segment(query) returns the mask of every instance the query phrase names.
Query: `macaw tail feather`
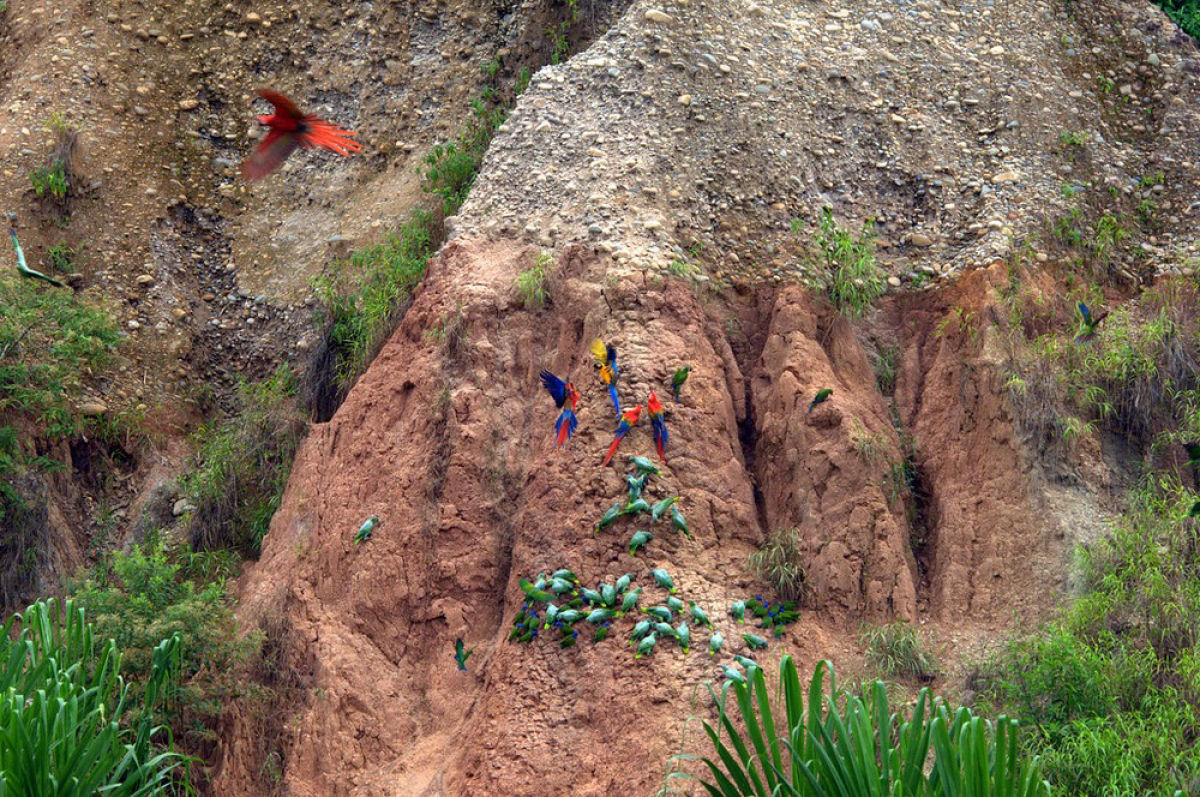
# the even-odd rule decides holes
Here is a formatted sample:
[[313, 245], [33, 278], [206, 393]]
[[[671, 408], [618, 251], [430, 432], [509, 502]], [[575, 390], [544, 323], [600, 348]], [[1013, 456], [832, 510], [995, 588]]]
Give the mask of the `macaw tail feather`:
[[577, 426], [577, 419], [574, 413], [569, 409], [564, 409], [560, 415], [556, 423], [556, 447], [561, 447], [569, 440]]
[[615, 383], [609, 385], [609, 394], [617, 414], [621, 415], [621, 410], [616, 386]]
[[602, 463], [602, 466], [607, 466], [616, 452], [619, 445], [622, 440], [624, 435], [617, 435], [614, 439]]
[[308, 128], [300, 137], [301, 146], [306, 148], [321, 147], [345, 156], [362, 149], [362, 144], [349, 137], [358, 135], [354, 132], [338, 128], [315, 116], [309, 116], [304, 120]]

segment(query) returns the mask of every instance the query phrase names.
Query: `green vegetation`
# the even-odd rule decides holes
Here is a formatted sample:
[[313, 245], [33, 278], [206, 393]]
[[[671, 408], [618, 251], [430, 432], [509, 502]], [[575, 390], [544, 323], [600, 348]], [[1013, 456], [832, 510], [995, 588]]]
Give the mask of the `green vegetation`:
[[64, 243], [51, 246], [47, 251], [46, 259], [50, 267], [62, 273], [69, 274], [74, 273], [75, 262], [82, 249], [73, 248]]
[[454, 215], [465, 201], [481, 165], [485, 153], [496, 130], [506, 117], [506, 110], [502, 107], [492, 105], [486, 100], [481, 98], [472, 101], [472, 115], [467, 125], [455, 141], [437, 145], [424, 158], [425, 168], [422, 173], [422, 187], [425, 192], [442, 197], [444, 216]]
[[30, 180], [36, 196], [40, 198], [44, 196], [59, 200], [65, 199], [69, 188], [68, 179], [64, 163], [58, 160], [54, 161], [46, 165], [35, 167], [30, 173]]
[[237, 393], [238, 410], [226, 419], [205, 424], [193, 435], [197, 444], [196, 466], [182, 480], [181, 491], [197, 506], [191, 518], [191, 537], [194, 546], [208, 550], [231, 548], [249, 556], [257, 556], [271, 519], [280, 502], [296, 449], [305, 430], [305, 420], [300, 414], [295, 400], [296, 384], [290, 369], [283, 364], [270, 379], [241, 385]]
[[[145, 544], [125, 553], [117, 552], [104, 555], [93, 569], [84, 573], [67, 588], [76, 606], [85, 611], [97, 637], [114, 640], [124, 654], [118, 671], [137, 700], [153, 688], [159, 639], [175, 639], [174, 673], [180, 684], [172, 700], [157, 716], [170, 724], [175, 739], [186, 749], [198, 755], [208, 751], [215, 741], [217, 722], [231, 700], [253, 690], [243, 679], [247, 666], [257, 655], [262, 643], [260, 634], [238, 635], [232, 603], [226, 595], [225, 579], [237, 573], [238, 558], [230, 552], [169, 552], [163, 540], [153, 533]], [[139, 711], [133, 711], [134, 718], [140, 722]]]
[[[174, 634], [160, 639], [148, 649], [144, 680], [136, 697], [120, 675], [124, 662], [118, 643], [94, 631], [81, 606], [68, 600], [62, 607], [52, 600], [33, 604], [24, 613], [12, 616], [0, 633], [0, 791], [17, 795], [53, 794], [65, 797], [89, 797], [95, 794], [127, 796], [159, 794], [170, 785], [184, 759], [170, 749], [170, 734], [154, 724], [156, 713], [173, 700], [180, 664], [180, 638]], [[175, 786], [191, 789], [184, 780]]]
[[74, 178], [73, 168], [78, 137], [78, 131], [70, 125], [62, 114], [54, 113], [47, 121], [46, 129], [53, 134], [55, 143], [44, 164], [33, 169], [30, 173], [31, 184], [37, 197], [47, 199], [65, 215], [67, 199], [71, 191]]
[[748, 563], [751, 570], [759, 580], [767, 584], [785, 601], [800, 601], [803, 596], [805, 576], [803, 568], [797, 530], [793, 528], [777, 529], [770, 535], [760, 550], [750, 555]]
[[1065, 149], [1076, 148], [1080, 148], [1086, 144], [1091, 136], [1085, 131], [1076, 131], [1062, 130], [1059, 135], [1059, 143]]
[[864, 627], [861, 632], [861, 641], [868, 664], [881, 674], [890, 677], [909, 678], [925, 682], [938, 674], [938, 663], [927, 642], [916, 628], [906, 622], [896, 621], [886, 624]]
[[538, 254], [534, 265], [518, 275], [514, 282], [515, 287], [523, 305], [528, 309], [543, 309], [549, 297], [546, 284], [547, 272], [554, 262], [553, 255], [543, 252]]
[[818, 264], [823, 276], [818, 279], [830, 301], [840, 313], [851, 318], [863, 315], [885, 291], [885, 276], [874, 259], [873, 220], [868, 220], [857, 237], [837, 224], [829, 207], [822, 210], [818, 229], [812, 238], [818, 253]]
[[1200, 613], [1200, 526], [1188, 516], [1197, 496], [1172, 479], [1148, 479], [1132, 494], [1130, 508], [1113, 526], [1109, 537], [1081, 551], [1078, 576], [1083, 592], [1061, 615], [1029, 636], [1015, 640], [1004, 655], [983, 675], [984, 693], [997, 709], [1016, 712], [1031, 723], [1025, 747], [1042, 755], [1048, 777], [1064, 794], [1195, 794], [1200, 787], [1200, 632], [1195, 620]]
[[1189, 36], [1200, 41], [1200, 0], [1154, 0]]
[[[951, 795], [1016, 794], [1034, 796], [1049, 795], [1049, 786], [1042, 780], [1039, 759], [1022, 756], [1018, 750], [1016, 721], [1002, 716], [994, 723], [973, 715], [968, 708], [953, 711], [923, 688], [910, 712], [892, 712], [884, 683], [876, 681], [862, 699], [838, 689], [830, 662], [817, 664], [806, 697], [791, 655], [780, 661], [780, 688], [773, 706], [762, 669], [754, 666], [747, 674], [747, 684], [733, 682], [718, 694], [709, 686], [720, 712], [715, 728], [705, 721], [704, 727], [717, 756], [702, 758], [712, 780], [700, 780], [709, 794], [717, 797], [749, 795], [887, 795], [910, 794]], [[730, 707], [728, 689], [732, 688], [735, 706]]]

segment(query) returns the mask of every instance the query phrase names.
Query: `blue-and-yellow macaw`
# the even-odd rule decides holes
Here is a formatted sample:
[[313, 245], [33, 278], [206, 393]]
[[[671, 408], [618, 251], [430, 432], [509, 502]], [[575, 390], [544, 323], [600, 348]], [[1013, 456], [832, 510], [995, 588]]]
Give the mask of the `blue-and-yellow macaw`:
[[602, 382], [607, 386], [611, 400], [617, 413], [621, 415], [621, 410], [616, 385], [619, 377], [616, 350], [612, 344], [605, 344], [601, 339], [595, 339], [591, 345], [591, 352], [595, 360], [594, 366]]

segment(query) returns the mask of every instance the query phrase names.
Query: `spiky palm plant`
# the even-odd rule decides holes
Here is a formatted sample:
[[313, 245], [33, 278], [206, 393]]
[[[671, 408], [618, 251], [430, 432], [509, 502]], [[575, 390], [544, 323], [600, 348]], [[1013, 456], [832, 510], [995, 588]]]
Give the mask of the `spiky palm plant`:
[[[712, 780], [699, 780], [712, 797], [781, 795], [785, 797], [896, 797], [900, 795], [960, 795], [1008, 797], [1045, 797], [1050, 787], [1042, 778], [1038, 758], [1027, 759], [1019, 753], [1016, 721], [1002, 716], [995, 725], [964, 708], [952, 713], [944, 703], [931, 699], [929, 689], [922, 689], [908, 719], [890, 711], [884, 683], [876, 681], [864, 699], [837, 690], [831, 663], [818, 663], [809, 686], [807, 707], [797, 669], [789, 655], [780, 662], [780, 695], [786, 726], [779, 733], [762, 669], [747, 673], [747, 684], [730, 683], [718, 694], [710, 687], [719, 708], [718, 728], [703, 724], [717, 757], [701, 757]], [[743, 730], [739, 730], [727, 701], [730, 687]], [[925, 766], [932, 746], [933, 764], [928, 774]], [[828, 674], [829, 695], [824, 685]]]

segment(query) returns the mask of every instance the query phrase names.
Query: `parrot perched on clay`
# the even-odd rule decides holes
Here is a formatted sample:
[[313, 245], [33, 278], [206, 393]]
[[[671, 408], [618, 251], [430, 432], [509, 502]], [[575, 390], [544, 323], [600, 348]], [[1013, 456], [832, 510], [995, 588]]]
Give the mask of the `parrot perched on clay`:
[[459, 670], [466, 671], [465, 663], [474, 650], [472, 649], [464, 650], [464, 644], [462, 638], [457, 638], [455, 642], [455, 652], [454, 657]]
[[763, 649], [767, 647], [768, 643], [766, 639], [754, 634], [744, 633], [742, 636], [749, 647], [754, 650]]
[[632, 502], [640, 498], [645, 487], [646, 482], [648, 478], [648, 474], [643, 473], [639, 475], [628, 475], [625, 477], [628, 493], [629, 502]]
[[616, 358], [616, 348], [610, 344], [605, 344], [601, 339], [595, 339], [591, 345], [591, 352], [595, 360], [594, 366], [602, 382], [607, 386], [610, 397], [617, 414], [621, 414], [621, 410], [616, 386], [619, 376]]
[[679, 511], [677, 505], [670, 508], [670, 514], [672, 526], [675, 530], [684, 534], [684, 536], [691, 537], [685, 517]]
[[731, 604], [730, 613], [738, 623], [743, 623], [746, 609], [746, 605], [744, 601], [736, 601]]
[[555, 425], [556, 433], [556, 447], [561, 447], [570, 439], [577, 426], [577, 419], [575, 413], [581, 396], [572, 382], [560, 379], [548, 371], [544, 370], [539, 374], [543, 384], [561, 411]]
[[656, 635], [652, 632], [643, 638], [639, 644], [635, 655], [635, 659], [651, 653], [657, 641]]
[[680, 599], [673, 595], [669, 595], [666, 600], [667, 606], [674, 613], [681, 613], [685, 607], [685, 605]]
[[675, 635], [684, 653], [689, 652], [690, 644], [690, 630], [686, 622], [683, 620], [675, 630]]
[[601, 465], [605, 466], [610, 462], [620, 443], [628, 432], [637, 424], [640, 415], [641, 405], [635, 405], [633, 408], [622, 413], [620, 420], [614, 433], [614, 439]]
[[631, 633], [631, 644], [636, 641], [642, 638], [649, 633], [653, 625], [651, 621], [643, 619], [636, 624]]
[[686, 381], [693, 366], [688, 365], [678, 369], [672, 374], [671, 384], [675, 403], [679, 403], [680, 392], [683, 385]]
[[653, 539], [653, 534], [644, 530], [637, 530], [631, 537], [629, 543], [629, 552], [632, 556], [637, 550], [644, 546]]
[[293, 101], [281, 93], [261, 87], [256, 93], [274, 106], [274, 114], [257, 116], [256, 121], [270, 129], [251, 155], [242, 165], [242, 175], [248, 182], [264, 177], [279, 166], [298, 147], [307, 148], [321, 147], [346, 156], [361, 149], [361, 144], [351, 138], [357, 133], [335, 127], [314, 115], [302, 113]]
[[673, 615], [670, 609], [664, 606], [653, 606], [643, 610], [644, 613], [662, 622], [669, 622], [673, 619]]
[[372, 516], [364, 522], [356, 533], [353, 541], [357, 545], [370, 540], [375, 527], [379, 522], [379, 518]]
[[710, 636], [709, 645], [709, 655], [711, 656], [719, 652], [723, 644], [724, 640], [723, 636], [719, 632], [715, 632]]
[[625, 592], [632, 582], [632, 573], [627, 573], [616, 580], [615, 586], [617, 593]]
[[708, 626], [711, 629], [712, 624], [706, 613], [695, 601], [690, 601], [690, 612], [693, 619], [698, 625]]
[[611, 524], [616, 518], [622, 514], [623, 506], [619, 503], [609, 508], [602, 516], [595, 526], [596, 531], [602, 529]]
[[665, 451], [668, 439], [668, 432], [665, 421], [663, 408], [654, 391], [650, 391], [646, 405], [653, 428], [653, 434], [657, 453], [661, 460], [666, 464]]
[[635, 467], [641, 474], [658, 475], [662, 472], [652, 461], [645, 457], [639, 456], [630, 456], [626, 460]]
[[657, 584], [672, 593], [678, 592], [669, 573], [664, 569], [659, 568], [651, 570], [651, 574]]
[[811, 413], [817, 405], [823, 403], [829, 399], [833, 393], [833, 389], [829, 388], [822, 388], [817, 392], [808, 409], [806, 415]]
[[729, 665], [721, 665], [725, 676], [728, 680], [741, 685], [746, 685], [746, 680], [743, 674], [734, 667]]
[[666, 511], [675, 503], [681, 499], [677, 496], [667, 498], [655, 503], [651, 509], [651, 518], [653, 522], [658, 522]]
[[628, 592], [623, 598], [621, 606], [617, 616], [622, 616], [623, 614], [633, 610], [636, 606], [642, 592], [641, 587], [639, 589]]
[[1099, 324], [1106, 318], [1109, 313], [1105, 311], [1095, 316], [1093, 316], [1088, 306], [1084, 302], [1079, 302], [1078, 307], [1081, 317], [1082, 323], [1074, 340], [1075, 343], [1083, 343], [1091, 340], [1095, 337]]

